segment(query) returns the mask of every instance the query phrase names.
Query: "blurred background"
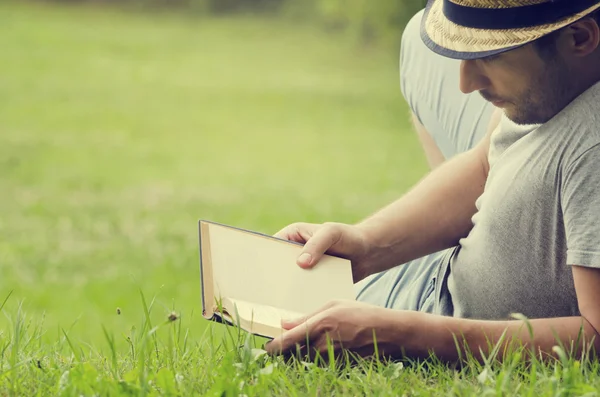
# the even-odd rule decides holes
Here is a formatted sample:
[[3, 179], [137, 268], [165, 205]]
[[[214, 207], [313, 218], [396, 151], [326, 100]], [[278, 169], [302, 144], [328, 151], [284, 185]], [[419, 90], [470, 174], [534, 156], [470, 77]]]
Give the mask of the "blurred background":
[[407, 20], [425, 5], [423, 0], [152, 0], [30, 1], [2, 0], [0, 8], [0, 301], [12, 291], [2, 324], [9, 327], [19, 309], [34, 324], [43, 324], [48, 340], [56, 340], [62, 327], [80, 341], [101, 341], [103, 325], [119, 336], [138, 324], [143, 316], [140, 289], [149, 301], [155, 298], [153, 315], [162, 320], [174, 309], [193, 338], [200, 338], [207, 323], [201, 318], [197, 220], [206, 219], [272, 234], [293, 221], [355, 223], [401, 195], [426, 172], [426, 162], [409, 123], [409, 113], [399, 88], [398, 61], [401, 32]]

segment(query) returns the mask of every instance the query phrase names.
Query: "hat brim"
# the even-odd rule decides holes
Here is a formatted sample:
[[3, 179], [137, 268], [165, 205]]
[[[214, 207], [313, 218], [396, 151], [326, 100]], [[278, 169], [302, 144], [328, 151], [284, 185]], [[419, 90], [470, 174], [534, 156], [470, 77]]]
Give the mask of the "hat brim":
[[555, 23], [516, 29], [487, 29], [471, 28], [458, 25], [446, 18], [443, 12], [443, 0], [429, 0], [426, 7], [421, 23], [421, 38], [428, 48], [442, 56], [455, 59], [466, 60], [478, 59], [494, 55], [517, 48], [532, 42], [550, 33], [566, 26], [582, 18], [600, 8], [600, 2], [581, 12]]

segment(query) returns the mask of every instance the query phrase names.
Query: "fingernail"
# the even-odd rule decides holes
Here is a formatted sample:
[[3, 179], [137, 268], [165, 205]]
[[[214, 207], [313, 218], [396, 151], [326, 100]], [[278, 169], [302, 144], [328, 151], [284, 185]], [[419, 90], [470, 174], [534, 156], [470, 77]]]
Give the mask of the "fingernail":
[[307, 253], [304, 253], [300, 255], [297, 261], [299, 265], [308, 266], [310, 265], [312, 258], [311, 254]]

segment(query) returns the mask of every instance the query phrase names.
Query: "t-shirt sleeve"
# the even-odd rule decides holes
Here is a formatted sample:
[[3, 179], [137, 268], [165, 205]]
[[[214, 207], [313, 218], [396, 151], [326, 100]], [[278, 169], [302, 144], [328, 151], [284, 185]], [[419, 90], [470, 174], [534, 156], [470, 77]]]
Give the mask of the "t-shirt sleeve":
[[600, 268], [600, 144], [597, 144], [583, 153], [569, 165], [565, 172], [561, 192], [561, 202], [567, 242], [567, 264], [596, 268]]

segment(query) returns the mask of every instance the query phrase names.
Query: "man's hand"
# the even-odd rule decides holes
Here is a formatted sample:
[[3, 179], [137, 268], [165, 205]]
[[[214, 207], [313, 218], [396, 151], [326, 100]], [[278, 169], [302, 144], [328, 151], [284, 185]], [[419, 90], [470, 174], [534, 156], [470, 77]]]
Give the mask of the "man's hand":
[[316, 265], [325, 253], [349, 259], [352, 264], [354, 282], [358, 282], [370, 274], [367, 269], [366, 257], [370, 249], [366, 234], [356, 226], [338, 223], [313, 224], [305, 223], [296, 223], [288, 226], [274, 235], [276, 237], [300, 243], [305, 244], [297, 260], [297, 264], [303, 268], [311, 268]]
[[483, 192], [489, 170], [488, 152], [493, 129], [499, 122], [502, 112], [495, 114], [488, 133], [484, 139], [469, 151], [458, 155], [438, 167], [402, 197], [356, 225], [333, 223], [318, 224], [298, 223], [287, 226], [274, 236], [306, 245], [297, 261], [298, 265], [304, 268], [314, 267], [325, 252], [351, 260], [355, 283], [372, 274], [381, 272], [410, 261], [457, 245], [461, 239], [468, 235], [473, 227], [472, 217], [477, 212], [476, 201]]
[[334, 301], [308, 316], [282, 323], [283, 328], [288, 330], [280, 337], [274, 339], [264, 347], [271, 354], [294, 354], [299, 347], [301, 355], [313, 356], [317, 353], [326, 358], [328, 350], [328, 341], [333, 347], [335, 352], [339, 354], [342, 348], [364, 357], [373, 356], [376, 351], [374, 341], [377, 341], [377, 352], [380, 357], [398, 355], [400, 350], [398, 343], [402, 341], [402, 326], [398, 327], [397, 317], [403, 314], [407, 314], [406, 323], [410, 323], [410, 313], [391, 310], [354, 301]]

